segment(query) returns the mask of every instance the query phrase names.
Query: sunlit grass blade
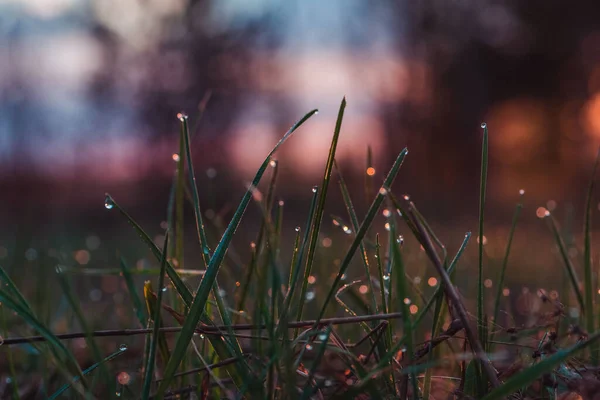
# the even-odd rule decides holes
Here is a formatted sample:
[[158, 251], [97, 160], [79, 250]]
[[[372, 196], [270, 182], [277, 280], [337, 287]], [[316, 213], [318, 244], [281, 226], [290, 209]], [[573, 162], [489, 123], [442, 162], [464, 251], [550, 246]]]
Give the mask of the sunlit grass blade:
[[[92, 372], [99, 367], [112, 360], [127, 351], [126, 347], [125, 349], [120, 349], [101, 360], [95, 363], [88, 368], [81, 372], [84, 377], [88, 375]], [[54, 400], [60, 396], [71, 387], [82, 379], [80, 376], [76, 376], [72, 381], [60, 387], [56, 392], [49, 396], [49, 400]]]
[[291, 134], [309, 118], [316, 113], [316, 109], [307, 114], [289, 130], [268, 155], [256, 174], [251, 186], [245, 194], [232, 219], [215, 250], [215, 251], [207, 267], [203, 278], [197, 290], [189, 310], [188, 317], [183, 326], [170, 359], [164, 371], [164, 378], [159, 387], [157, 393], [159, 397], [163, 395], [168, 387], [172, 379], [175, 372], [184, 356], [195, 329], [205, 308], [209, 293], [215, 281], [220, 266], [225, 256], [226, 251], [247, 207], [252, 197], [252, 189], [258, 185], [265, 171], [274, 152], [289, 138]]
[[300, 302], [298, 306], [297, 316], [297, 320], [301, 320], [303, 315], [304, 305], [304, 300], [308, 286], [308, 280], [312, 270], [313, 260], [315, 255], [325, 204], [327, 197], [329, 184], [332, 172], [336, 151], [342, 124], [346, 104], [346, 100], [344, 96], [340, 105], [337, 118], [334, 132], [331, 143], [328, 157], [325, 168], [323, 180], [319, 192], [320, 193], [314, 218], [312, 225], [311, 238], [309, 243], [306, 266], [300, 294]]
[[140, 326], [145, 327], [148, 317], [146, 313], [146, 309], [143, 305], [141, 298], [136, 288], [128, 266], [126, 261], [122, 255], [119, 258], [121, 273], [125, 281], [129, 294], [131, 300], [133, 304], [135, 313], [137, 318], [140, 323]]
[[[585, 205], [584, 226], [584, 278], [585, 310], [584, 310], [586, 325], [586, 330], [593, 333], [596, 329], [594, 318], [594, 299], [595, 295], [594, 288], [594, 281], [592, 260], [591, 225], [592, 201], [595, 177], [600, 157], [600, 149], [599, 149], [595, 160], [587, 192]], [[596, 345], [591, 349], [592, 362], [595, 366], [598, 364], [600, 356], [600, 348]]]
[[575, 356], [579, 352], [596, 343], [600, 337], [600, 332], [596, 332], [586, 340], [580, 341], [568, 348], [564, 349], [559, 349], [553, 354], [539, 362], [524, 369], [509, 379], [501, 386], [496, 388], [481, 400], [490, 400], [503, 399], [507, 396], [527, 386], [543, 375], [551, 372], [557, 367], [565, 362], [571, 357]]
[[341, 281], [342, 277], [346, 272], [355, 253], [368, 230], [393, 183], [408, 151], [405, 147], [400, 153], [394, 163], [383, 184], [368, 210], [367, 214], [359, 228], [354, 239], [341, 264], [337, 275], [329, 291], [319, 314], [318, 320], [323, 318], [326, 310], [327, 306], [334, 296]]
[[[338, 177], [338, 181], [342, 195], [343, 200], [350, 218], [352, 225], [352, 232], [356, 232], [359, 228], [359, 222], [347, 187], [340, 169], [334, 159], [334, 164]], [[361, 256], [363, 263], [368, 287], [370, 295], [372, 313], [377, 309], [377, 303], [371, 277], [369, 265], [369, 261], [365, 247], [361, 240], [360, 247]]]
[[[152, 335], [150, 341], [150, 347], [148, 356], [145, 367], [145, 373], [142, 390], [142, 399], [145, 400], [149, 397], [152, 381], [154, 375], [156, 354], [159, 341], [161, 336], [159, 331], [161, 319], [161, 313], [164, 282], [164, 277], [166, 266], [166, 261], [168, 248], [169, 236], [168, 232], [166, 233], [161, 264], [161, 273], [158, 279], [157, 296], [153, 318], [154, 323]], [[164, 360], [166, 363], [167, 359]]]
[[478, 238], [478, 264], [477, 287], [477, 318], [478, 334], [479, 338], [483, 338], [483, 324], [482, 326], [485, 303], [484, 295], [483, 272], [483, 264], [484, 252], [483, 248], [484, 244], [484, 217], [486, 194], [487, 179], [488, 159], [488, 128], [486, 123], [482, 123], [483, 133], [481, 168], [480, 190], [479, 197], [479, 215]]
[[575, 269], [568, 254], [567, 248], [561, 235], [556, 222], [554, 218], [549, 211], [546, 210], [545, 218], [552, 231], [562, 259], [573, 290], [576, 296], [580, 308], [585, 314], [586, 312], [583, 295], [579, 285], [579, 280]]
[[[497, 282], [497, 288], [494, 305], [493, 316], [493, 323], [497, 325], [501, 299], [507, 266], [514, 235], [520, 213], [523, 207], [523, 201], [524, 191], [521, 189], [519, 202], [516, 207], [513, 217], [507, 243], [502, 265]], [[495, 330], [492, 329], [489, 340], [490, 344], [494, 340]]]

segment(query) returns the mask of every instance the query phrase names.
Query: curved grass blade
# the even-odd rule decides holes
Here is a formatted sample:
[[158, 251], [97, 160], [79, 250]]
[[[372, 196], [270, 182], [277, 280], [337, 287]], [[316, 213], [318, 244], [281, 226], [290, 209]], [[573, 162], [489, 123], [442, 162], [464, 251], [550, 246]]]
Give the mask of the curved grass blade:
[[[159, 340], [161, 336], [159, 332], [161, 319], [161, 314], [160, 314], [162, 302], [164, 281], [164, 277], [166, 266], [166, 261], [169, 237], [168, 232], [166, 233], [161, 264], [161, 273], [158, 280], [158, 289], [153, 318], [154, 323], [152, 335], [150, 341], [150, 347], [148, 357], [146, 361], [145, 374], [142, 391], [142, 399], [145, 400], [149, 397], [155, 366], [156, 353]], [[164, 340], [164, 335], [162, 337]]]
[[[500, 304], [508, 261], [514, 235], [518, 219], [523, 206], [523, 201], [524, 191], [521, 189], [519, 202], [516, 207], [513, 217], [506, 248], [501, 269], [497, 281], [497, 287], [498, 287], [495, 299], [492, 323], [497, 324], [497, 320], [499, 312]], [[492, 330], [488, 343], [492, 343], [495, 334], [495, 330]]]
[[[338, 177], [338, 181], [342, 194], [343, 200], [352, 223], [352, 231], [355, 232], [359, 229], [359, 222], [347, 187], [340, 169], [334, 158], [334, 164]], [[371, 302], [371, 310], [377, 310], [377, 303], [370, 273], [369, 262], [366, 249], [362, 241], [360, 242], [360, 250], [365, 271]]]
[[164, 371], [164, 377], [158, 389], [158, 397], [163, 396], [171, 381], [175, 372], [184, 356], [187, 348], [202, 314], [209, 296], [209, 292], [215, 281], [221, 263], [224, 258], [227, 249], [246, 209], [252, 197], [252, 189], [258, 185], [269, 163], [271, 157], [280, 146], [290, 137], [292, 133], [314, 114], [316, 114], [316, 109], [307, 114], [290, 129], [276, 145], [268, 155], [256, 174], [251, 186], [244, 196], [231, 221], [217, 246], [191, 304], [188, 316], [183, 326], [172, 355]]
[[579, 281], [574, 267], [568, 254], [567, 248], [561, 235], [555, 220], [548, 210], [544, 219], [549, 221], [548, 223], [552, 231], [566, 269], [570, 281], [577, 298], [581, 310], [586, 313], [585, 305], [582, 292], [579, 286]]
[[[105, 363], [110, 361], [127, 351], [126, 347], [125, 349], [120, 349], [98, 362], [83, 371], [81, 375], [86, 376], [92, 372], [97, 368], [104, 365]], [[57, 398], [81, 379], [78, 375], [72, 381], [62, 386], [54, 393], [49, 397], [49, 400], [53, 400]]]
[[[594, 298], [595, 294], [593, 288], [592, 256], [591, 233], [591, 206], [593, 194], [594, 182], [597, 169], [600, 158], [600, 150], [599, 148], [594, 164], [586, 197], [584, 223], [584, 263], [585, 307], [585, 312], [586, 330], [589, 332], [595, 332], [594, 309]], [[594, 365], [598, 364], [600, 356], [600, 348], [594, 346], [591, 351], [592, 361]]]
[[359, 247], [377, 213], [397, 175], [406, 155], [409, 151], [405, 148], [400, 152], [378, 193], [372, 203], [368, 211], [366, 216], [357, 232], [355, 237], [340, 266], [340, 269], [328, 293], [317, 320], [322, 319], [326, 310], [328, 304], [332, 299], [337, 291], [337, 288], [351, 261], [356, 251]]
[[11, 295], [14, 296], [15, 300], [20, 304], [26, 309], [33, 314], [32, 308], [22, 294], [10, 277], [2, 267], [0, 267], [0, 281], [4, 282], [6, 287]]
[[313, 259], [316, 251], [319, 233], [326, 200], [338, 142], [341, 129], [344, 112], [346, 105], [346, 100], [344, 96], [340, 105], [334, 132], [330, 147], [328, 158], [326, 164], [324, 175], [320, 190], [320, 196], [318, 202], [312, 227], [312, 231], [310, 243], [308, 249], [307, 260], [302, 288], [301, 287], [300, 301], [297, 313], [297, 320], [301, 320], [303, 315], [304, 300], [308, 287], [308, 280], [311, 274]]
[[491, 400], [502, 399], [509, 395], [530, 384], [540, 377], [544, 374], [552, 372], [555, 368], [565, 362], [571, 357], [582, 350], [592, 345], [600, 339], [600, 332], [596, 332], [585, 341], [581, 341], [569, 348], [565, 349], [560, 349], [551, 355], [539, 362], [523, 370], [509, 379], [501, 386], [496, 388], [481, 400]]

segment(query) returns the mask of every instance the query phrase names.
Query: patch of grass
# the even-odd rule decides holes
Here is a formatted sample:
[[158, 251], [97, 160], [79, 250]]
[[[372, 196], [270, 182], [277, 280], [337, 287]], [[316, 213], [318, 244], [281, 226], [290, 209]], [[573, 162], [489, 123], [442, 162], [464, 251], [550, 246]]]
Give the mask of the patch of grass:
[[[547, 211], [547, 218], [580, 312], [568, 316], [573, 324], [566, 336], [560, 333], [566, 306], [544, 292], [536, 296], [538, 309], [524, 326], [498, 327], [505, 279], [513, 273], [511, 248], [523, 202], [522, 196], [514, 214], [499, 272], [494, 299], [484, 296], [484, 221], [488, 160], [488, 128], [484, 125], [479, 198], [476, 293], [458, 290], [469, 274], [462, 260], [471, 235], [467, 233], [453, 259], [445, 244], [408, 196], [396, 197], [393, 186], [409, 150], [401, 150], [378, 190], [372, 151], [368, 148], [363, 190], [371, 204], [362, 216], [351, 196], [358, 189], [347, 185], [335, 157], [347, 101], [342, 100], [320, 186], [314, 186], [304, 225], [287, 233], [283, 200], [277, 200], [278, 163], [272, 156], [291, 135], [317, 113], [314, 109], [293, 125], [264, 160], [228, 224], [204, 216], [194, 166], [188, 118], [180, 114], [180, 139], [167, 214], [167, 233], [160, 249], [147, 232], [108, 194], [104, 206], [127, 220], [155, 260], [152, 268], [131, 268], [120, 253], [115, 260], [121, 268], [72, 267], [67, 260], [58, 268], [59, 291], [46, 290], [47, 304], [32, 306], [14, 281], [15, 269], [0, 269], [1, 334], [0, 378], [10, 378], [10, 384], [0, 386], [0, 398], [29, 398], [23, 387], [34, 388], [33, 397], [134, 398], [249, 398], [286, 399], [333, 398], [412, 399], [468, 396], [493, 400], [513, 396], [550, 399], [575, 391], [583, 397], [596, 378], [593, 365], [598, 364], [597, 285], [593, 270], [591, 233], [593, 181], [589, 184], [584, 213], [582, 283], [554, 217]], [[119, 318], [120, 329], [93, 330], [102, 321], [78, 298], [82, 291], [72, 281], [81, 276], [90, 279], [118, 279], [128, 295], [111, 318]], [[232, 247], [234, 236], [251, 201], [260, 209], [261, 221], [247, 261], [242, 261]], [[323, 218], [331, 204], [328, 195], [334, 167], [349, 223], [336, 216], [333, 220], [345, 234], [332, 246]], [[200, 259], [184, 258], [185, 210], [187, 201], [193, 213]], [[426, 262], [437, 271], [425, 284], [410, 276]], [[267, 171], [271, 172], [265, 197], [259, 190], [260, 183]], [[126, 336], [131, 344], [115, 350], [109, 340], [121, 341]], [[159, 280], [154, 293], [149, 281], [142, 287], [139, 276]], [[293, 236], [289, 255], [283, 238]], [[213, 251], [208, 240], [221, 236]], [[26, 377], [33, 372], [40, 376], [35, 381]], [[384, 226], [378, 223], [383, 205]], [[41, 318], [34, 310], [40, 309], [48, 315]]]

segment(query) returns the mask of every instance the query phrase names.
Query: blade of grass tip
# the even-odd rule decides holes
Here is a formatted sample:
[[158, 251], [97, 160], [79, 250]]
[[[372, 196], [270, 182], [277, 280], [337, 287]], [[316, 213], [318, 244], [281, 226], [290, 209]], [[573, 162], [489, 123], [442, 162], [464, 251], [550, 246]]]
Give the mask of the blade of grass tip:
[[409, 151], [405, 148], [400, 152], [377, 195], [370, 206], [366, 216], [357, 232], [355, 237], [340, 266], [340, 269], [328, 293], [317, 320], [322, 319], [328, 304], [332, 299], [337, 291], [337, 288], [351, 261], [355, 253], [368, 230], [387, 194], [397, 175], [406, 155]]
[[251, 186], [246, 192], [231, 221], [217, 246], [195, 295], [189, 311], [188, 317], [183, 326], [180, 334], [177, 340], [171, 357], [164, 371], [164, 377], [158, 389], [158, 397], [163, 396], [172, 379], [175, 372], [184, 356], [197, 324], [203, 312], [208, 298], [209, 292], [215, 281], [218, 271], [227, 249], [246, 209], [252, 197], [253, 190], [252, 189], [258, 185], [269, 163], [271, 157], [280, 146], [290, 137], [292, 133], [314, 114], [316, 114], [316, 109], [307, 114], [290, 129], [276, 145], [268, 155], [256, 174]]
[[[85, 338], [87, 346], [91, 349], [94, 360], [101, 360], [102, 356], [98, 346], [78, 301], [75, 296], [72, 290], [72, 287], [67, 278], [62, 272], [60, 266], [57, 266], [56, 269], [58, 281], [69, 304], [75, 316], [86, 336]], [[105, 382], [109, 382], [111, 393], [114, 389], [113, 385], [113, 381], [109, 379], [109, 375], [108, 371], [104, 365], [100, 365], [100, 369], [101, 377]]]
[[[525, 192], [522, 188], [519, 192], [520, 197], [514, 213], [512, 221], [502, 265], [497, 282], [497, 290], [495, 298], [493, 316], [493, 323], [497, 325], [500, 305], [507, 266], [514, 235], [520, 213], [523, 207], [523, 197]], [[493, 346], [493, 342], [495, 334], [495, 330], [492, 329], [489, 340], [491, 346]]]
[[312, 227], [312, 233], [308, 249], [306, 267], [300, 295], [300, 302], [298, 306], [297, 316], [297, 320], [301, 320], [303, 315], [304, 301], [308, 287], [308, 280], [311, 274], [313, 261], [317, 246], [318, 238], [319, 233], [330, 181], [335, 156], [343, 119], [346, 104], [346, 100], [344, 96], [340, 105], [334, 132], [330, 147], [328, 158], [326, 164], [324, 175], [320, 190], [320, 196], [318, 202]]
[[[585, 310], [586, 330], [589, 332], [595, 332], [594, 309], [594, 299], [595, 295], [593, 287], [592, 257], [591, 232], [591, 207], [595, 177], [600, 157], [600, 148], [596, 156], [587, 192], [585, 206], [584, 229], [584, 274], [585, 296]], [[600, 347], [594, 346], [591, 351], [592, 361], [593, 365], [598, 365], [600, 357]]]
[[546, 219], [552, 231], [559, 250], [572, 287], [575, 293], [581, 310], [585, 313], [586, 311], [583, 295], [579, 286], [579, 281], [574, 267], [568, 254], [567, 248], [561, 235], [556, 222], [554, 218], [548, 210], [546, 210], [542, 218]]
[[[108, 362], [114, 359], [124, 353], [127, 349], [126, 347], [120, 349], [101, 360], [95, 363], [88, 368], [81, 372], [84, 377], [88, 375], [92, 372], [99, 367], [104, 366]], [[72, 381], [62, 386], [54, 393], [47, 399], [52, 400], [57, 398], [81, 379], [78, 375]]]
[[325, 331], [325, 332], [319, 335], [319, 340], [321, 340], [317, 353], [314, 359], [308, 375], [307, 381], [302, 392], [301, 400], [308, 400], [318, 389], [318, 385], [313, 386], [312, 388], [311, 384], [314, 379], [315, 374], [321, 365], [321, 361], [325, 353], [329, 341], [329, 337], [331, 333], [332, 329], [332, 325], [329, 325]]
[[142, 391], [142, 399], [146, 400], [149, 396], [154, 374], [156, 354], [159, 340], [159, 332], [161, 316], [160, 314], [161, 310], [163, 293], [165, 269], [166, 269], [166, 261], [168, 246], [169, 236], [168, 231], [165, 236], [165, 239], [161, 264], [161, 272], [159, 276], [157, 289], [158, 289], [153, 319], [154, 323], [150, 344], [149, 356], [146, 361], [145, 374]]
[[[312, 189], [312, 197], [301, 246], [297, 251], [297, 258], [291, 269], [288, 290], [283, 303], [282, 309], [279, 315], [279, 322], [276, 334], [277, 337], [287, 324], [288, 323], [290, 308], [300, 275], [300, 271], [303, 263], [305, 251], [310, 237], [311, 226], [315, 213], [319, 196], [318, 187], [314, 186]], [[298, 333], [298, 329], [296, 329], [293, 337], [297, 337]], [[295, 231], [299, 233], [300, 230], [298, 226]], [[303, 302], [304, 298], [301, 297], [298, 301]]]
[[[405, 269], [404, 264], [398, 243], [392, 240], [393, 264], [395, 278], [398, 309], [402, 314], [403, 326], [403, 334], [407, 337], [405, 357], [407, 358], [406, 362], [410, 364], [414, 355], [413, 336], [413, 325], [411, 320], [409, 307], [410, 297], [407, 290]], [[410, 376], [413, 392], [413, 398], [418, 400], [419, 394], [416, 376], [413, 372]], [[390, 230], [391, 237], [396, 237], [396, 225], [393, 219], [390, 219], [391, 223]]]
[[600, 337], [600, 331], [590, 335], [587, 340], [581, 341], [570, 347], [565, 349], [559, 349], [553, 354], [539, 362], [523, 370], [510, 378], [502, 386], [495, 388], [481, 400], [491, 400], [502, 399], [511, 394], [527, 386], [532, 383], [537, 379], [545, 374], [553, 372], [555, 368], [563, 363], [571, 357], [573, 357], [579, 352], [596, 343]]
[[143, 303], [133, 281], [132, 274], [131, 276], [130, 270], [124, 257], [120, 256], [119, 258], [120, 262], [120, 266], [129, 294], [131, 300], [133, 304], [136, 316], [142, 327], [146, 327], [146, 322], [148, 318], [146, 314], [146, 310], [143, 305]]
[[492, 366], [489, 359], [485, 353], [480, 342], [470, 326], [468, 315], [466, 309], [449, 277], [448, 273], [444, 268], [442, 263], [438, 255], [435, 250], [427, 232], [418, 219], [411, 215], [413, 222], [417, 228], [421, 237], [422, 242], [425, 244], [424, 248], [428, 256], [433, 263], [442, 281], [441, 285], [450, 301], [463, 325], [465, 332], [475, 357], [480, 360], [483, 369], [490, 381], [493, 387], [499, 387], [500, 383]]
[[480, 339], [483, 337], [483, 328], [482, 324], [485, 304], [484, 299], [483, 270], [483, 258], [484, 215], [486, 191], [488, 162], [488, 128], [486, 123], [482, 123], [481, 127], [483, 130], [482, 156], [481, 163], [480, 195], [479, 198], [479, 221], [478, 244], [478, 255], [477, 304], [477, 325]]
[[[346, 184], [340, 169], [334, 158], [334, 164], [338, 177], [338, 181], [342, 194], [343, 200], [350, 218], [352, 226], [352, 232], [356, 232], [359, 228], [359, 222]], [[371, 302], [371, 309], [374, 313], [377, 308], [377, 303], [371, 277], [367, 252], [362, 241], [360, 242], [360, 250], [365, 271], [366, 279]]]

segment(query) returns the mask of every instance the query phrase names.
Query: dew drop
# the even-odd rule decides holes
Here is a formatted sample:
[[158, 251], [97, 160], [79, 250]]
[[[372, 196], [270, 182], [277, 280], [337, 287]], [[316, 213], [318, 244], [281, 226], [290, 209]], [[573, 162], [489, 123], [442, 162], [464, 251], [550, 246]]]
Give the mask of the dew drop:
[[389, 231], [390, 229], [390, 225], [389, 223], [385, 223], [384, 228], [385, 226], [386, 231]]
[[181, 112], [177, 114], [177, 118], [182, 122], [186, 121], [188, 118], [188, 116], [184, 113]]
[[323, 333], [318, 335], [318, 339], [321, 341], [325, 341], [327, 339], [327, 335]]
[[277, 166], [277, 161], [275, 160], [271, 160], [269, 163], [270, 166], [274, 168]]
[[301, 229], [300, 226], [298, 226], [295, 228], [295, 232], [300, 232]]
[[483, 129], [487, 128], [487, 124], [484, 122], [482, 122], [480, 126], [481, 126], [482, 130]]
[[379, 194], [384, 196], [387, 195], [388, 192], [386, 188], [385, 187], [381, 187], [379, 191]]
[[118, 391], [114, 394], [118, 397], [121, 397], [121, 393], [122, 392]]
[[389, 209], [384, 209], [382, 212], [383, 216], [387, 218], [391, 216], [391, 213]]
[[312, 191], [313, 193], [317, 193], [318, 187], [317, 186], [313, 186]]
[[162, 290], [162, 292], [166, 292], [167, 291], [167, 287], [163, 287]]
[[344, 233], [349, 234], [353, 233], [352, 232], [352, 230], [347, 226], [343, 226], [343, 228], [342, 228]]
[[128, 349], [128, 346], [126, 344], [122, 344], [119, 346], [119, 350], [122, 351], [124, 351]]
[[285, 205], [283, 204], [285, 204], [283, 200], [279, 200], [278, 205], [281, 207]]
[[315, 110], [314, 115], [315, 115], [319, 114], [319, 110]]
[[105, 200], [104, 204], [105, 208], [110, 210], [111, 209], [114, 207], [114, 202], [112, 198], [109, 194], [106, 194], [105, 196]]
[[179, 154], [175, 153], [172, 156], [173, 161], [178, 162], [180, 161], [180, 157]]
[[387, 274], [383, 276], [383, 278], [386, 282], [387, 281], [390, 279], [390, 275], [388, 274]]
[[310, 301], [314, 299], [315, 297], [315, 293], [311, 291], [310, 291], [306, 293], [305, 298], [308, 301]]
[[525, 194], [525, 190], [524, 189], [520, 189], [519, 191], [519, 195], [523, 196]]
[[407, 194], [403, 196], [404, 200], [408, 201], [410, 200], [410, 196]]
[[396, 241], [398, 242], [396, 243], [402, 244], [404, 243], [404, 239], [402, 235], [399, 235]]
[[308, 344], [306, 344], [306, 346], [305, 346], [307, 351], [311, 351], [313, 349], [312, 345]]

